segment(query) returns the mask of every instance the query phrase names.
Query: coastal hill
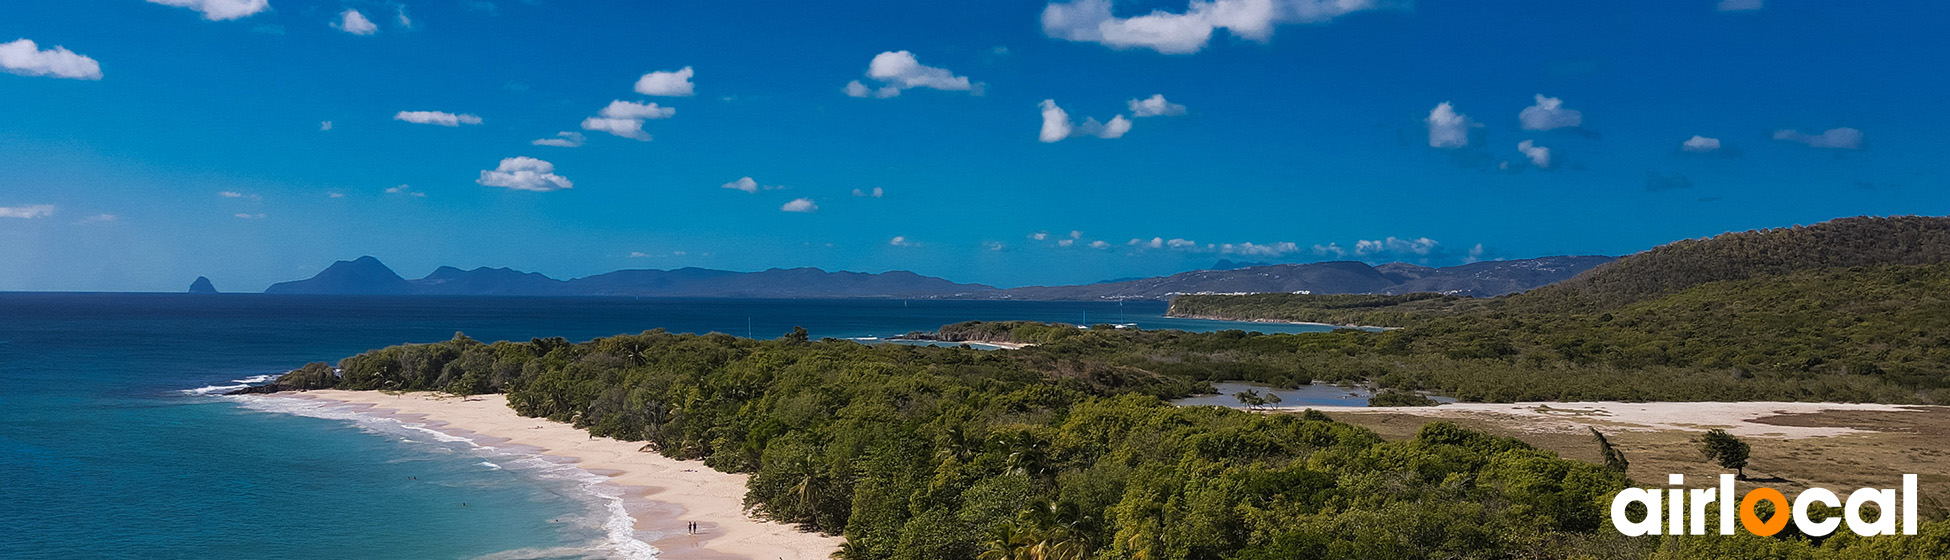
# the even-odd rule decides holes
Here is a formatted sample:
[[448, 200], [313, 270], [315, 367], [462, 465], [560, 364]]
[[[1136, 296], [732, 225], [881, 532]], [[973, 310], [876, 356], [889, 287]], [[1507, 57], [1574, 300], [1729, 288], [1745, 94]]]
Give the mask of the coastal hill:
[[479, 268], [468, 270], [442, 266], [422, 279], [406, 280], [374, 257], [366, 256], [350, 261], [338, 261], [310, 279], [275, 284], [264, 292], [272, 294], [409, 295], [581, 296], [728, 297], [738, 298], [959, 297], [995, 291], [993, 287], [976, 284], [961, 284], [904, 271], [880, 273], [828, 272], [813, 268], [775, 269], [747, 273], [696, 268], [669, 270], [627, 270], [568, 280], [558, 280], [545, 275], [502, 268]]
[[186, 293], [199, 294], [213, 294], [218, 293], [213, 284], [207, 277], [199, 276], [193, 281]]
[[1519, 292], [1558, 282], [1612, 260], [1603, 256], [1562, 256], [1506, 261], [1488, 261], [1450, 267], [1434, 268], [1395, 262], [1376, 266], [1350, 261], [1266, 265], [1220, 270], [1197, 270], [1169, 276], [1076, 286], [1026, 287], [998, 291], [993, 297], [1032, 300], [1163, 299], [1192, 294], [1285, 293], [1338, 294], [1396, 294], [1427, 292], [1476, 297], [1491, 296]]
[[1392, 294], [1430, 292], [1467, 296], [1493, 296], [1533, 289], [1569, 278], [1613, 259], [1596, 255], [1482, 262], [1439, 269], [1397, 262], [1376, 266], [1351, 261], [1243, 266], [1223, 260], [1212, 270], [1199, 270], [1168, 276], [1072, 286], [1042, 286], [1004, 289], [978, 284], [964, 284], [904, 271], [868, 273], [801, 268], [740, 272], [694, 268], [667, 270], [626, 270], [567, 280], [504, 268], [461, 269], [442, 266], [422, 279], [406, 280], [373, 256], [335, 263], [312, 278], [272, 285], [267, 294], [563, 296], [722, 297], [751, 298], [840, 298], [873, 297], [1021, 300], [1162, 300], [1185, 294], [1242, 293]]
[[[1423, 294], [1397, 296], [1264, 294], [1241, 296], [1188, 296], [1173, 301], [1172, 315], [1245, 320], [1291, 320], [1398, 327], [1377, 345], [1418, 356], [1427, 363], [1394, 367], [1393, 380], [1417, 389], [1431, 389], [1468, 400], [1575, 400], [1588, 397], [1696, 401], [1707, 395], [1738, 400], [1761, 394], [1781, 399], [1950, 403], [1950, 276], [1950, 217], [1845, 218], [1811, 226], [1749, 231], [1675, 243], [1627, 257], [1550, 287], [1497, 298], [1475, 299]], [[1663, 389], [1620, 390], [1632, 382], [1615, 374], [1626, 371], [1647, 381], [1664, 374]], [[1474, 363], [1489, 364], [1496, 380], [1461, 375]], [[1544, 367], [1555, 362], [1592, 370], [1574, 375]]]

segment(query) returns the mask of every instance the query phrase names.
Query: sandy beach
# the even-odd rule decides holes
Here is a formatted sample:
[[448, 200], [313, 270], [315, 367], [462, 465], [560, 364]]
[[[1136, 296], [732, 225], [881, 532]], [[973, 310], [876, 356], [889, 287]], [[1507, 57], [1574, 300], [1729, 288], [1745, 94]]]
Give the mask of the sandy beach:
[[[636, 515], [637, 529], [667, 535], [651, 542], [663, 559], [825, 560], [838, 549], [844, 539], [803, 532], [789, 525], [762, 521], [746, 515], [742, 506], [748, 475], [717, 472], [698, 461], [681, 461], [639, 450], [643, 443], [591, 437], [586, 432], [563, 423], [516, 415], [502, 395], [483, 395], [464, 398], [432, 393], [385, 394], [381, 392], [321, 390], [280, 395], [284, 398], [321, 399], [369, 408], [365, 413], [390, 415], [403, 421], [419, 422], [452, 435], [536, 448], [547, 455], [573, 460], [577, 466], [595, 474], [611, 477], [609, 481], [626, 489], [626, 497], [646, 499], [659, 515]], [[697, 521], [701, 534], [686, 534], [687, 523]]]

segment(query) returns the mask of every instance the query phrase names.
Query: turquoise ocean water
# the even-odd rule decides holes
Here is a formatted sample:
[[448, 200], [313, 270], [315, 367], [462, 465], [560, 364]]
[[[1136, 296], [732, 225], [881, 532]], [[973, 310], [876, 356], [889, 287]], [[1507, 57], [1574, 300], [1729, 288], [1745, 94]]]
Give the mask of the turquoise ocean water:
[[516, 450], [489, 448], [399, 422], [278, 399], [216, 397], [215, 392], [303, 365], [394, 344], [445, 340], [458, 330], [482, 340], [561, 336], [575, 340], [654, 329], [773, 337], [802, 325], [816, 337], [881, 337], [972, 319], [1134, 323], [1143, 328], [1222, 329], [1299, 332], [1321, 327], [1168, 319], [1161, 303], [992, 302], [869, 300], [697, 300], [604, 298], [464, 298], [147, 294], [0, 294], [0, 558], [295, 558], [592, 558], [648, 556], [619, 514], [620, 503], [590, 474]]

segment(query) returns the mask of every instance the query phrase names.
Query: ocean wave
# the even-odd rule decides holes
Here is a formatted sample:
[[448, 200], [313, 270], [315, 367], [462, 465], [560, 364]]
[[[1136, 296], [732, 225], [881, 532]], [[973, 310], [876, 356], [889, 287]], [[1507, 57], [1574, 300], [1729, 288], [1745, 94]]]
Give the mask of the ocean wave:
[[210, 385], [193, 389], [180, 390], [184, 394], [194, 396], [206, 396], [219, 395], [230, 391], [268, 382], [275, 380], [278, 376], [277, 374], [265, 374], [230, 380], [230, 384], [222, 385]]
[[[221, 397], [236, 402], [246, 409], [347, 422], [364, 431], [394, 437], [406, 442], [424, 443], [405, 436], [428, 436], [440, 443], [465, 444], [469, 451], [496, 459], [499, 463], [483, 460], [478, 464], [498, 470], [508, 470], [546, 480], [569, 483], [581, 490], [583, 498], [596, 503], [604, 513], [600, 525], [605, 538], [598, 548], [603, 556], [633, 560], [655, 560], [659, 551], [637, 535], [634, 516], [629, 513], [621, 488], [609, 483], [608, 478], [584, 470], [571, 463], [552, 461], [542, 454], [504, 449], [478, 443], [470, 438], [453, 435], [419, 424], [367, 413], [338, 402], [271, 396], [241, 395]], [[505, 552], [507, 558], [548, 557], [521, 555], [540, 550], [562, 551], [584, 549], [524, 549]], [[445, 448], [430, 446], [429, 451]]]

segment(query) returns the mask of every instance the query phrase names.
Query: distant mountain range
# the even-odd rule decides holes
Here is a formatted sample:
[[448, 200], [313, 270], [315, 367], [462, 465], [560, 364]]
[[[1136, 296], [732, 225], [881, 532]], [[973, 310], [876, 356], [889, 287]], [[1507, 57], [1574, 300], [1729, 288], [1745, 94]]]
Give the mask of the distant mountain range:
[[567, 280], [504, 268], [461, 269], [442, 266], [421, 279], [405, 279], [375, 258], [369, 256], [335, 263], [310, 279], [274, 284], [265, 293], [282, 294], [397, 295], [712, 297], [743, 298], [863, 298], [1069, 300], [1133, 299], [1160, 300], [1183, 294], [1242, 293], [1351, 293], [1390, 294], [1432, 292], [1482, 297], [1518, 292], [1558, 282], [1610, 261], [1612, 257], [1576, 256], [1485, 262], [1439, 268], [1396, 263], [1373, 266], [1353, 261], [1264, 265], [1223, 261], [1212, 270], [1199, 270], [1169, 276], [1070, 286], [1044, 286], [1003, 289], [981, 284], [966, 284], [904, 271], [878, 273], [830, 272], [815, 268], [773, 269], [751, 273], [695, 268], [668, 270], [626, 270]]

